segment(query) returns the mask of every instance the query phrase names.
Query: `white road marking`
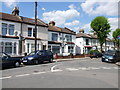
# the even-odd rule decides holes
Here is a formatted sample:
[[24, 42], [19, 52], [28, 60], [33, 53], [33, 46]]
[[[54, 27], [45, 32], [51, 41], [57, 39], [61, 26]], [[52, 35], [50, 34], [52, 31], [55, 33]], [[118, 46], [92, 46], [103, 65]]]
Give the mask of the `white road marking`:
[[12, 77], [13, 76], [6, 76], [8, 77], [4, 77], [0, 78], [0, 80], [4, 79], [8, 79]]
[[101, 67], [104, 69], [111, 69], [111, 67]]
[[90, 70], [90, 67], [86, 68], [88, 67], [81, 67], [78, 69], [85, 70]]
[[54, 68], [58, 65], [53, 65], [55, 66], [52, 66], [50, 70], [53, 71], [54, 71]]
[[34, 74], [42, 74], [47, 72], [38, 72], [36, 73], [31, 73]]
[[96, 69], [96, 70], [101, 68], [93, 67], [89, 67], [92, 69]]
[[20, 75], [16, 75], [16, 77], [18, 77], [29, 76], [31, 74], [24, 74]]
[[79, 70], [80, 69], [72, 68], [66, 68], [66, 70], [75, 71]]
[[120, 69], [120, 68], [116, 67], [113, 67], [113, 69]]
[[50, 72], [59, 72], [64, 70], [57, 69]]
[[52, 71], [50, 72], [58, 72], [63, 70], [57, 69], [54, 68], [59, 65], [55, 65], [53, 66], [52, 66], [50, 70]]

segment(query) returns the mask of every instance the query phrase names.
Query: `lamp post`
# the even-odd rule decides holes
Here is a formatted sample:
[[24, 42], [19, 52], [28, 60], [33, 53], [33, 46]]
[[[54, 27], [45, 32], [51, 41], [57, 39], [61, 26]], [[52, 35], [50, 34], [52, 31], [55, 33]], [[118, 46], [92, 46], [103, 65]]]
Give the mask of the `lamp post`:
[[35, 32], [34, 30], [35, 36], [34, 34], [35, 40], [35, 53], [37, 49], [37, 1], [35, 1], [35, 30], [34, 28]]

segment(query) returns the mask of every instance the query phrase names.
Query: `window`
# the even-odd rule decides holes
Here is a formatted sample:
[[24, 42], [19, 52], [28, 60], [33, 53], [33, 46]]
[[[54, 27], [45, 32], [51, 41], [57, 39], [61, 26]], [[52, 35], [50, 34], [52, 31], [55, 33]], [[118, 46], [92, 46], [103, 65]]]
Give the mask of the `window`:
[[66, 37], [66, 41], [72, 41], [72, 37], [73, 36], [69, 35], [64, 36]]
[[58, 41], [58, 34], [54, 33], [52, 33], [52, 41]]
[[14, 35], [14, 25], [10, 24], [9, 25], [9, 35]]
[[6, 42], [5, 45], [5, 52], [8, 53], [12, 53], [12, 43], [10, 42]]
[[35, 44], [31, 44], [31, 52], [34, 51], [35, 51]]
[[30, 48], [30, 44], [28, 42], [27, 47], [27, 52], [30, 53], [29, 48]]
[[4, 42], [1, 42], [0, 45], [0, 52], [5, 52], [3, 51], [4, 49], [3, 50], [4, 44]]
[[14, 44], [14, 54], [16, 54], [16, 41]]
[[2, 24], [2, 35], [6, 35], [7, 33], [7, 24], [3, 23]]
[[46, 45], [43, 45], [43, 50], [46, 50]]
[[48, 46], [48, 50], [52, 51], [51, 50], [51, 46]]
[[28, 36], [31, 37], [32, 37], [32, 28], [28, 28]]
[[73, 53], [74, 46], [73, 48], [73, 46], [68, 46], [68, 53]]
[[36, 46], [38, 46], [37, 48], [39, 51], [39, 44]]
[[93, 44], [95, 45], [96, 44], [96, 40], [93, 40]]
[[86, 39], [86, 45], [89, 45], [89, 39]]
[[56, 53], [60, 53], [60, 47], [58, 46], [54, 46], [53, 45], [52, 50], [54, 54]]

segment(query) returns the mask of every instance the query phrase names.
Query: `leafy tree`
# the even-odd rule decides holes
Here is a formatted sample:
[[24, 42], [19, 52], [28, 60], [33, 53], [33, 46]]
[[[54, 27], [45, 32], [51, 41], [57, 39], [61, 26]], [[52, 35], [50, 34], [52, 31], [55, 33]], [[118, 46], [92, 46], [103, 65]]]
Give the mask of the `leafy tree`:
[[119, 28], [115, 30], [112, 34], [112, 35], [114, 39], [114, 41], [117, 47], [119, 47], [119, 41], [118, 37], [120, 34], [120, 29]]
[[110, 25], [107, 18], [103, 16], [99, 16], [94, 19], [93, 20], [90, 25], [92, 29], [93, 32], [96, 33], [98, 39], [100, 43], [100, 45], [101, 53], [103, 51], [102, 48], [103, 45], [106, 41], [107, 36], [108, 38], [109, 33], [111, 30], [110, 29]]

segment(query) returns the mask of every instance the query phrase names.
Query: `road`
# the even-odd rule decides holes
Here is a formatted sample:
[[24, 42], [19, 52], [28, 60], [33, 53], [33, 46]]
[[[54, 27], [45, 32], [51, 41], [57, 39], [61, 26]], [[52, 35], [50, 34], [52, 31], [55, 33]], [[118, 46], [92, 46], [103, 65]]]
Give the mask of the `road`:
[[2, 71], [2, 78], [0, 78], [2, 81], [2, 88], [118, 88], [118, 69], [120, 69], [117, 65], [108, 63], [104, 63], [99, 60], [101, 59], [95, 59], [85, 58], [81, 58], [83, 59], [79, 59], [64, 61], [51, 63], [47, 63], [36, 65], [30, 65], [24, 66], [17, 68], [7, 69]]

